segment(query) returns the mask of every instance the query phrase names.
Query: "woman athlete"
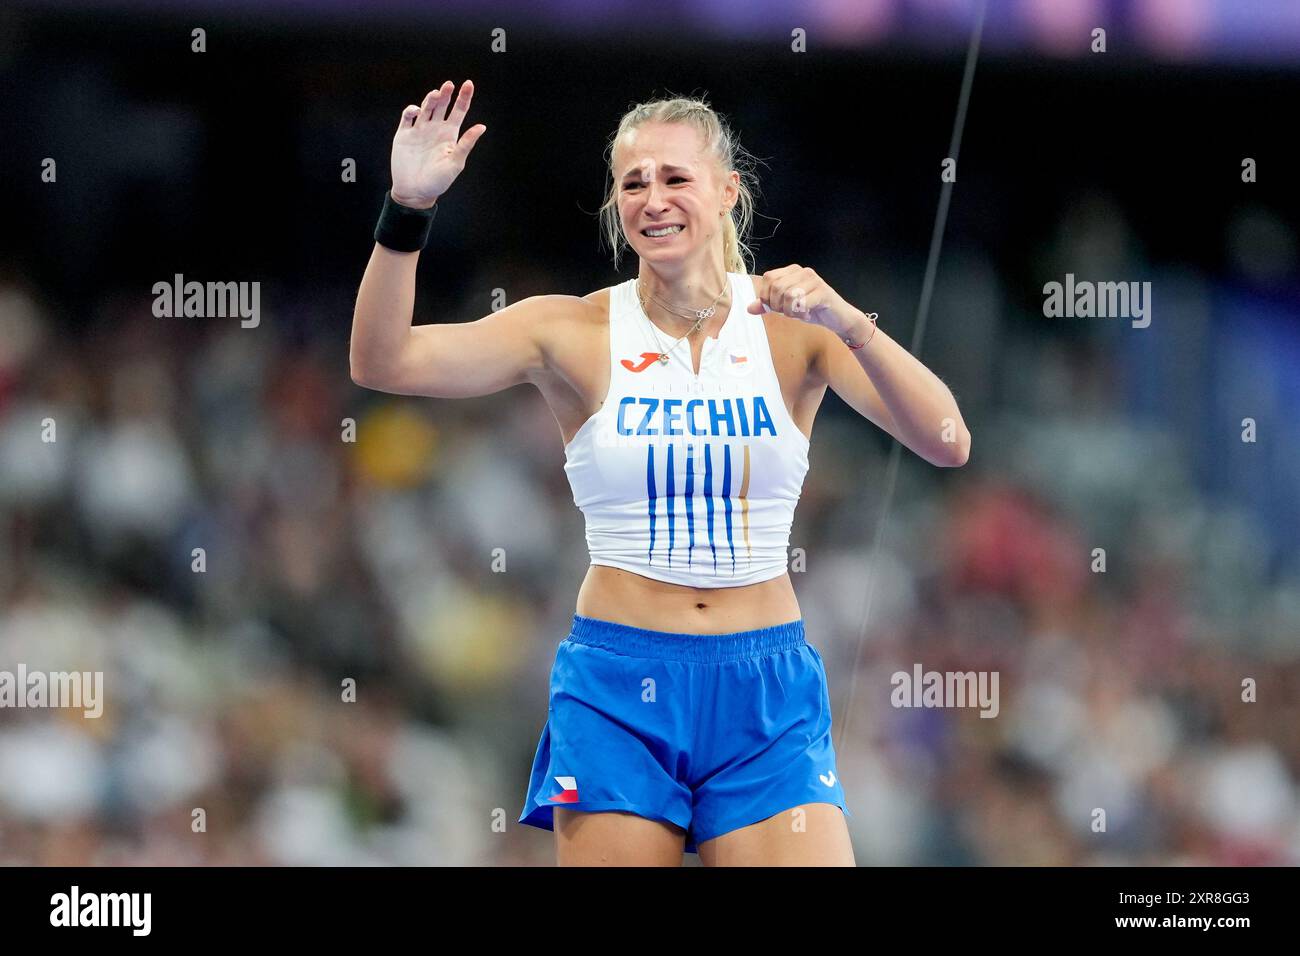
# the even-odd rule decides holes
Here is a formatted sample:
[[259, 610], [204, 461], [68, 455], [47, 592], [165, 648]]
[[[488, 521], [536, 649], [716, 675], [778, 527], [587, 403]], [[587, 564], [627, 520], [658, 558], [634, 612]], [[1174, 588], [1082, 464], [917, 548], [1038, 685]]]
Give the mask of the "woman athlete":
[[802, 615], [786, 566], [790, 524], [804, 475], [813, 420], [828, 385], [852, 408], [935, 466], [960, 466], [968, 458], [970, 437], [953, 396], [941, 381], [810, 268], [794, 264], [752, 276], [743, 240], [754, 210], [748, 170], [725, 122], [702, 100], [674, 99], [639, 105], [623, 118], [610, 146], [610, 190], [601, 215], [616, 257], [625, 243], [640, 257], [637, 278], [582, 296], [533, 296], [471, 323], [412, 326], [416, 268], [434, 206], [448, 191], [486, 127], [461, 131], [474, 91], [468, 79], [457, 94], [450, 80], [404, 111], [392, 145], [392, 182], [356, 303], [350, 353], [352, 379], [361, 386], [397, 394], [470, 399], [528, 382], [538, 387], [558, 422], [576, 504], [584, 511], [592, 563], [577, 597], [572, 631], [557, 649], [547, 714], [520, 821], [555, 831], [559, 865], [681, 865], [684, 851], [697, 851], [703, 865], [855, 865], [835, 763], [822, 658], [804, 638]]

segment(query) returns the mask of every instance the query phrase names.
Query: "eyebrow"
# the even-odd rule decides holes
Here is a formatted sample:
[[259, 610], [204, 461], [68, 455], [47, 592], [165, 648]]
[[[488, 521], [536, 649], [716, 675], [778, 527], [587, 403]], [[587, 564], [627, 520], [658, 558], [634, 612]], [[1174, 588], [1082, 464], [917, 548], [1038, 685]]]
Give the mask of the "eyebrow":
[[[689, 167], [681, 167], [669, 164], [661, 164], [658, 168], [663, 171], [668, 173], [681, 172], [690, 172]], [[639, 173], [640, 169], [640, 163], [638, 165], [630, 168], [626, 171], [621, 178], [625, 179], [630, 176]]]

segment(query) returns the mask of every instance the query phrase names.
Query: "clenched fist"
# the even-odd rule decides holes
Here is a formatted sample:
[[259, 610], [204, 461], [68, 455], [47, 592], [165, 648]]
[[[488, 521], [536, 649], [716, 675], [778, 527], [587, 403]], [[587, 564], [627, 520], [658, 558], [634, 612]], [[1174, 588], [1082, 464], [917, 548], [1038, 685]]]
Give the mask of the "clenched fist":
[[796, 264], [765, 272], [755, 280], [755, 291], [759, 298], [748, 306], [747, 312], [758, 315], [770, 311], [781, 313], [800, 320], [824, 326], [842, 337], [857, 328], [861, 313], [831, 288], [813, 269]]

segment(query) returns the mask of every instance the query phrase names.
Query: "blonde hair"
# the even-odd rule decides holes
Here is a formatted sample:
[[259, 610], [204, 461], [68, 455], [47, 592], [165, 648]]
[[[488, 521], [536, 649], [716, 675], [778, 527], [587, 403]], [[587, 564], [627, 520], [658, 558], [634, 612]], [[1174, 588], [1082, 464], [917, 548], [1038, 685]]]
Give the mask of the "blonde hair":
[[752, 252], [747, 241], [751, 233], [758, 182], [753, 173], [754, 158], [740, 146], [727, 122], [704, 99], [689, 97], [675, 97], [637, 104], [623, 116], [606, 152], [611, 182], [607, 196], [599, 212], [603, 237], [612, 250], [616, 270], [622, 252], [628, 245], [618, 211], [619, 177], [613, 166], [615, 145], [629, 132], [648, 123], [687, 123], [699, 130], [704, 138], [704, 154], [715, 161], [725, 177], [732, 169], [739, 173], [738, 197], [723, 225], [723, 262], [727, 272], [752, 273]]

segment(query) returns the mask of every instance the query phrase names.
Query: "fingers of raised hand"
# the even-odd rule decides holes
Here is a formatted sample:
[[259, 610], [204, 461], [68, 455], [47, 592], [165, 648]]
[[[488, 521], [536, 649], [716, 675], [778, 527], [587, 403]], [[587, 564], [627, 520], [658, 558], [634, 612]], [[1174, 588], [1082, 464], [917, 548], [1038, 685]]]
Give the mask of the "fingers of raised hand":
[[421, 112], [421, 107], [412, 103], [404, 109], [399, 124], [399, 129], [409, 128], [413, 126], [417, 118]]
[[785, 267], [764, 273], [766, 288], [765, 293], [762, 297], [771, 311], [786, 313], [786, 298], [789, 285], [790, 267]]
[[759, 286], [756, 290], [760, 299], [769, 311], [780, 311], [779, 302], [780, 294], [779, 281], [786, 269], [778, 269], [765, 271], [760, 278]]
[[471, 104], [474, 88], [472, 80], [466, 79], [462, 84], [454, 105], [451, 110], [449, 118], [452, 123], [458, 130]]
[[467, 156], [482, 135], [486, 130], [486, 126], [482, 124], [477, 124], [464, 133], [461, 137], [458, 143], [458, 149], [463, 157]]
[[445, 113], [446, 103], [450, 98], [450, 94], [453, 88], [451, 81], [445, 81], [441, 86], [428, 92], [422, 102], [419, 115], [418, 125], [422, 125], [432, 120], [441, 118]]
[[771, 310], [798, 317], [807, 316], [819, 300], [820, 279], [812, 269], [795, 264], [783, 268], [766, 272], [761, 278], [766, 291], [759, 290], [760, 296]]

